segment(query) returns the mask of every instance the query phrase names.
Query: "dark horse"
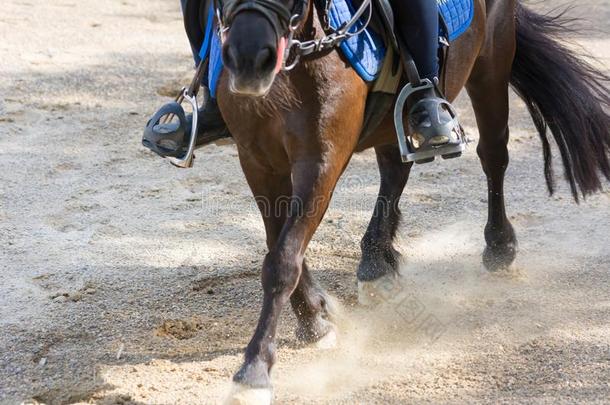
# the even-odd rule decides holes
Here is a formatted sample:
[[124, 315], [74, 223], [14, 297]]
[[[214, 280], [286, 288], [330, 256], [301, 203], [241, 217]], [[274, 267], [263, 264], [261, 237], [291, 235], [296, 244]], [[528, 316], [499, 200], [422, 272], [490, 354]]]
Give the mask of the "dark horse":
[[[303, 61], [293, 71], [276, 74], [282, 39], [278, 40], [277, 29], [264, 14], [256, 10], [247, 9], [236, 14], [224, 35], [223, 56], [226, 68], [219, 85], [218, 100], [222, 113], [237, 145], [241, 166], [263, 215], [269, 251], [264, 260], [262, 271], [264, 299], [257, 327], [246, 349], [244, 363], [233, 379], [235, 386], [229, 402], [269, 402], [271, 398], [270, 372], [275, 360], [275, 333], [282, 308], [289, 300], [298, 319], [297, 335], [302, 341], [314, 343], [334, 338], [335, 332], [328, 297], [314, 281], [304, 260], [305, 251], [327, 208], [338, 180], [354, 153], [374, 146], [381, 176], [379, 195], [370, 224], [361, 242], [362, 256], [357, 275], [364, 299], [375, 294], [375, 284], [398, 273], [399, 254], [392, 246], [399, 220], [398, 202], [409, 177], [411, 165], [401, 163], [391, 116], [362, 144], [359, 140], [369, 88], [336, 50], [324, 57]], [[560, 42], [560, 34], [572, 32], [561, 18], [534, 13], [516, 0], [475, 0], [475, 19], [470, 29], [452, 44], [446, 60], [444, 93], [452, 101], [465, 86], [474, 107], [480, 135], [477, 151], [488, 181], [488, 220], [485, 230], [484, 264], [491, 272], [508, 267], [515, 260], [517, 244], [514, 230], [506, 215], [503, 190], [504, 174], [509, 161], [508, 150], [509, 85], [513, 87], [527, 104], [542, 141], [546, 179], [551, 194], [554, 188], [550, 143], [546, 133], [549, 128], [561, 153], [565, 176], [576, 199], [602, 189], [603, 177], [610, 180], [610, 98], [605, 87], [608, 77], [580, 59]], [[304, 19], [297, 34], [302, 39], [311, 39], [323, 33], [316, 9], [309, 0]], [[268, 0], [281, 2], [290, 10], [294, 0]]]

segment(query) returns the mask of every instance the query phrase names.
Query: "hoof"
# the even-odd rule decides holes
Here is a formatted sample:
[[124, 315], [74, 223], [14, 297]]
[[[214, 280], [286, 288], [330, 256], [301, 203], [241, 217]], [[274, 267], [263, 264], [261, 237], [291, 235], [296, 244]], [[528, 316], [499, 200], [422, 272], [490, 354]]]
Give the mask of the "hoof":
[[489, 272], [500, 272], [510, 270], [515, 260], [517, 252], [517, 245], [512, 243], [501, 247], [486, 247], [483, 253], [482, 259], [485, 267]]
[[337, 328], [333, 325], [331, 329], [320, 339], [313, 343], [313, 346], [318, 349], [324, 350], [328, 350], [336, 348], [337, 344]]
[[403, 289], [403, 288], [400, 282], [400, 277], [396, 274], [388, 274], [376, 280], [370, 281], [358, 281], [358, 301], [360, 305], [370, 307], [377, 306], [396, 300], [400, 295]]
[[229, 394], [225, 400], [223, 405], [270, 405], [273, 397], [271, 388], [254, 388], [238, 383], [233, 382]]

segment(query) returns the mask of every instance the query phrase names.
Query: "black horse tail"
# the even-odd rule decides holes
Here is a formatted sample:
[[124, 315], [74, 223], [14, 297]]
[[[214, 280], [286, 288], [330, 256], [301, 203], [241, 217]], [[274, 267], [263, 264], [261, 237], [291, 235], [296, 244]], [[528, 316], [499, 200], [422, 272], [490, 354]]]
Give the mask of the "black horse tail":
[[570, 185], [575, 200], [579, 201], [579, 190], [584, 197], [602, 189], [602, 175], [610, 181], [610, 98], [607, 86], [610, 81], [610, 77], [583, 59], [560, 41], [563, 34], [576, 33], [571, 24], [574, 20], [565, 18], [563, 13], [555, 16], [538, 14], [517, 3], [516, 14], [516, 53], [512, 69], [511, 85], [527, 105], [542, 141], [546, 181], [550, 194], [554, 193], [554, 180], [551, 150], [546, 129], [550, 129], [560, 152], [565, 171], [565, 176]]

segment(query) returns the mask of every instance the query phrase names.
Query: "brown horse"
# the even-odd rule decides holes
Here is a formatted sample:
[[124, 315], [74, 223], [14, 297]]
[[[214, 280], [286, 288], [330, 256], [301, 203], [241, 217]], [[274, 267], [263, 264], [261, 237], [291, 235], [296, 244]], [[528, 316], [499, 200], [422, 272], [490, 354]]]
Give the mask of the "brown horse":
[[[233, 378], [235, 385], [230, 401], [271, 402], [270, 372], [275, 360], [275, 334], [281, 310], [289, 300], [298, 319], [297, 336], [306, 343], [333, 340], [335, 333], [328, 297], [314, 281], [304, 261], [305, 250], [325, 213], [338, 180], [354, 153], [375, 147], [381, 178], [380, 191], [371, 222], [361, 242], [362, 256], [357, 275], [363, 299], [374, 295], [379, 282], [397, 274], [400, 257], [392, 245], [399, 220], [398, 202], [409, 177], [411, 165], [401, 163], [391, 115], [363, 145], [359, 140], [369, 88], [336, 50], [323, 57], [301, 62], [293, 71], [276, 74], [283, 34], [261, 10], [245, 9], [233, 16], [224, 36], [223, 55], [226, 69], [220, 80], [218, 98], [221, 111], [236, 142], [242, 168], [263, 216], [269, 250], [262, 267], [263, 304], [256, 330], [246, 349], [244, 364]], [[548, 188], [553, 193], [553, 177], [550, 144], [546, 134], [549, 127], [560, 151], [567, 179], [575, 198], [601, 190], [603, 178], [610, 179], [610, 98], [605, 87], [608, 77], [581, 60], [560, 42], [561, 33], [571, 32], [561, 18], [536, 14], [515, 0], [475, 0], [475, 18], [469, 30], [452, 44], [446, 60], [444, 92], [452, 101], [465, 86], [474, 107], [480, 135], [477, 151], [488, 180], [489, 207], [483, 263], [491, 272], [507, 267], [515, 260], [517, 244], [514, 230], [506, 215], [503, 188], [504, 175], [509, 160], [507, 146], [508, 139], [509, 89], [510, 84], [526, 102], [542, 140]], [[312, 39], [323, 34], [317, 10], [309, 0], [298, 34], [300, 39]], [[287, 10], [294, 7], [293, 0], [268, 0], [282, 3]]]

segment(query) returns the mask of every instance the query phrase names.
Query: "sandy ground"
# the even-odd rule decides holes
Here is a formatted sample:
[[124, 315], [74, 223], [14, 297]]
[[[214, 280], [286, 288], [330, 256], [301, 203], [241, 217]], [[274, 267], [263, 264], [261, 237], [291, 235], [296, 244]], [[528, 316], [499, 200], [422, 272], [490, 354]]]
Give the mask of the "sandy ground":
[[[38, 2], [3, 0], [0, 20], [0, 402], [179, 404], [213, 404], [222, 398], [256, 322], [261, 292], [258, 275], [265, 249], [263, 227], [238, 164], [234, 146], [212, 146], [200, 152], [193, 170], [177, 170], [140, 147], [141, 130], [147, 116], [166, 99], [162, 94], [190, 72], [189, 51], [181, 27], [177, 0], [57, 0]], [[486, 183], [472, 146], [462, 159], [416, 167], [402, 203], [405, 218], [397, 245], [407, 258], [400, 301], [373, 312], [357, 307], [355, 271], [359, 256], [358, 241], [365, 230], [379, 183], [374, 156], [370, 151], [355, 156], [307, 255], [315, 274], [344, 307], [339, 348], [324, 352], [298, 346], [293, 335], [294, 317], [286, 310], [279, 334], [279, 360], [273, 376], [276, 402], [325, 404], [386, 403], [607, 402], [610, 395], [610, 308], [609, 191], [575, 206], [565, 187], [549, 198], [544, 186], [539, 141], [521, 102], [513, 100], [511, 162], [507, 178], [508, 209], [520, 239], [520, 254], [514, 274], [488, 275], [480, 265], [486, 209]], [[599, 33], [578, 39], [594, 54], [610, 66], [610, 34]], [[609, 31], [610, 1], [589, 1], [583, 9], [596, 27]], [[478, 134], [466, 98], [458, 104], [467, 130], [475, 140]]]

